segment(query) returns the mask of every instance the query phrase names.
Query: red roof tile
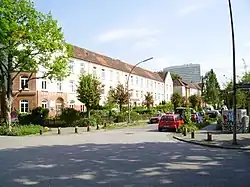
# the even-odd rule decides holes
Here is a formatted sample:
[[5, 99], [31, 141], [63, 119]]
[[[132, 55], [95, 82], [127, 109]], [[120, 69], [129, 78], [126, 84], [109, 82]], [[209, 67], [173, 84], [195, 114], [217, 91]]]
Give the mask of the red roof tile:
[[[86, 49], [81, 48], [76, 46], [72, 46], [73, 48], [74, 53], [73, 54], [73, 58], [79, 59], [99, 65], [104, 66], [115, 69], [125, 72], [129, 73], [130, 71], [133, 67], [133, 65], [126, 63], [116, 59], [113, 59], [109, 57], [90, 51]], [[155, 80], [163, 82], [164, 81], [162, 77], [157, 73], [149, 71], [139, 67], [137, 67], [133, 70], [132, 74]]]

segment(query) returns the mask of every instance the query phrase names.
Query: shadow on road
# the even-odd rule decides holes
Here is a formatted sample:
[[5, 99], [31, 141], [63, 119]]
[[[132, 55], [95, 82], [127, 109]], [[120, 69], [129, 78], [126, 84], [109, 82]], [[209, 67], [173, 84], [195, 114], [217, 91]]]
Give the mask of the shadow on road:
[[0, 164], [1, 168], [0, 179], [0, 186], [6, 187], [11, 186], [19, 187], [22, 186], [56, 186], [61, 187], [72, 186], [76, 187], [91, 186], [122, 186], [126, 185], [145, 186], [193, 186], [228, 186], [250, 186], [249, 176], [250, 178], [250, 162], [249, 153], [215, 149], [210, 149], [197, 146], [191, 146], [184, 143], [168, 142], [156, 143], [147, 142], [135, 144], [87, 144], [68, 146], [59, 146], [30, 147], [19, 149], [10, 149], [0, 150]]

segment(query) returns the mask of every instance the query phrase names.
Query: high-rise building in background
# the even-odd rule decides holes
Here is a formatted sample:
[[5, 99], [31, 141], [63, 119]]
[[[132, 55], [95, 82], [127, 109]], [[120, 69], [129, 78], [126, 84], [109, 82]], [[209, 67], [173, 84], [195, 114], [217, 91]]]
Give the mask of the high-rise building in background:
[[195, 83], [200, 83], [201, 81], [201, 71], [200, 64], [184, 64], [186, 65], [173, 66], [169, 66], [171, 67], [164, 68], [164, 72], [168, 72], [178, 74], [181, 78], [182, 76], [183, 81]]

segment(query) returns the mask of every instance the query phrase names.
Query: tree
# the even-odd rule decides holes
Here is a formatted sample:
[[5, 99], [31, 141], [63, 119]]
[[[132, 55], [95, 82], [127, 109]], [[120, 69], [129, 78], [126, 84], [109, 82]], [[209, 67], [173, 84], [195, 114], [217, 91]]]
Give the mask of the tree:
[[[0, 78], [3, 100], [5, 122], [10, 126], [11, 122], [11, 111], [13, 99], [18, 96], [18, 94], [22, 92], [26, 85], [22, 85], [22, 89], [17, 93], [13, 93], [13, 80], [22, 72], [30, 72], [27, 83], [33, 79], [45, 78], [54, 79], [62, 79], [68, 75], [68, 61], [72, 53], [71, 48], [64, 40], [62, 29], [58, 27], [57, 21], [54, 21], [51, 14], [44, 14], [36, 10], [33, 3], [28, 0], [0, 0], [0, 45]], [[40, 70], [43, 69], [43, 74], [36, 77], [33, 75]]]
[[180, 77], [177, 73], [171, 73], [171, 76], [173, 80], [181, 79], [181, 75]]
[[200, 103], [200, 99], [201, 100], [199, 96], [197, 95], [191, 95], [189, 98], [189, 104], [190, 102], [191, 106], [193, 109], [197, 109]]
[[151, 105], [152, 107], [154, 103], [153, 96], [150, 92], [147, 92], [145, 96], [145, 104], [148, 110], [149, 108], [150, 110]]
[[114, 102], [118, 104], [119, 106], [120, 113], [122, 110], [122, 105], [126, 104], [128, 103], [128, 99], [129, 95], [128, 91], [124, 86], [123, 84], [118, 84], [116, 87], [116, 88], [111, 89], [109, 92], [109, 93], [111, 97], [112, 99], [113, 97]]
[[87, 109], [88, 118], [90, 118], [90, 111], [96, 108], [99, 104], [101, 97], [101, 84], [97, 79], [92, 77], [92, 75], [84, 75], [84, 74], [80, 76], [78, 85], [77, 90], [77, 97], [80, 102], [84, 103]]
[[181, 97], [180, 93], [176, 92], [174, 92], [171, 98], [171, 101], [174, 106], [174, 109], [176, 109], [176, 108], [181, 106], [182, 100], [182, 95]]
[[203, 91], [202, 96], [205, 102], [209, 104], [213, 104], [211, 105], [216, 106], [219, 104], [220, 100], [220, 88], [219, 84], [217, 80], [216, 74], [214, 72], [212, 68], [210, 71], [206, 73], [205, 77], [203, 78], [203, 82], [204, 86], [203, 87]]

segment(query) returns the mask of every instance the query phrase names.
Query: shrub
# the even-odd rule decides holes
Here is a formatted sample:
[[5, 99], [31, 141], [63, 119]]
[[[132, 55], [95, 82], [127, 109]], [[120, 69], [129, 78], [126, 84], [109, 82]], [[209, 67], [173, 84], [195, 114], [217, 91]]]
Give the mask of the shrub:
[[48, 118], [49, 110], [45, 108], [39, 107], [35, 108], [31, 111], [31, 113], [24, 114], [20, 113], [18, 115], [19, 124], [22, 125], [31, 124], [44, 125], [45, 120]]
[[66, 125], [71, 126], [75, 121], [80, 119], [80, 112], [72, 108], [64, 108], [64, 110], [63, 108], [60, 116], [60, 119], [66, 123]]
[[197, 126], [195, 124], [191, 123], [189, 124], [185, 124], [180, 127], [179, 131], [182, 133], [183, 133], [185, 128], [187, 129], [187, 132], [196, 131], [198, 130]]
[[191, 110], [192, 109], [188, 108], [185, 110], [184, 119], [185, 124], [192, 124], [192, 121], [191, 116], [192, 118], [191, 114]]
[[73, 123], [73, 126], [83, 127], [87, 127], [89, 123], [89, 119], [87, 118], [82, 118], [78, 120]]
[[22, 136], [34, 134], [38, 134], [39, 133], [41, 129], [45, 132], [49, 130], [48, 129], [38, 125], [20, 125], [14, 126], [10, 129], [12, 130], [10, 132], [8, 128], [5, 124], [4, 126], [0, 127], [0, 135], [13, 136]]
[[170, 102], [166, 102], [168, 103], [158, 105], [157, 107], [156, 105], [156, 109], [161, 111], [164, 112], [170, 112], [174, 110], [174, 107], [172, 103]]

